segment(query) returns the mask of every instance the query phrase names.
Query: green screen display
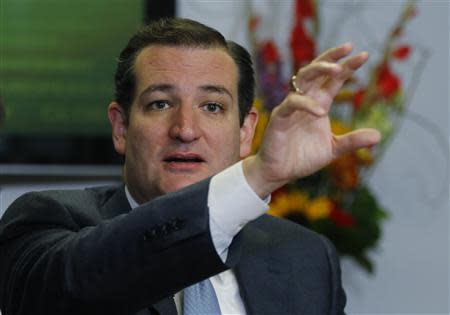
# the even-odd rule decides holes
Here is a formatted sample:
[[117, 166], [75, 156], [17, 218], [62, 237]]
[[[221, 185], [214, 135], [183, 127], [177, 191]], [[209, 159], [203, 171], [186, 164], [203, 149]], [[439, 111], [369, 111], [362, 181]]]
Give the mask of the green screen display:
[[143, 1], [137, 0], [0, 0], [0, 97], [5, 108], [6, 118], [0, 130], [0, 134], [9, 135], [72, 135], [93, 136], [106, 135], [111, 132], [107, 118], [107, 105], [112, 100], [114, 92], [113, 78], [118, 55], [126, 44], [129, 38], [143, 23]]

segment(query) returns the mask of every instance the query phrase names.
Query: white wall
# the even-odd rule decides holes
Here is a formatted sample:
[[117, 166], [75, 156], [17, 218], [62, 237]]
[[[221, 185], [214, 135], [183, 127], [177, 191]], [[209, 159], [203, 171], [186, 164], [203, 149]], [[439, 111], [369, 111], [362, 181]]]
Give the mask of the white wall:
[[[368, 275], [348, 259], [343, 259], [343, 281], [348, 297], [347, 313], [355, 314], [449, 314], [449, 165], [449, 1], [429, 0], [419, 2], [418, 16], [407, 26], [405, 40], [418, 49], [430, 54], [419, 83], [413, 94], [410, 112], [386, 154], [376, 168], [370, 180], [370, 185], [384, 207], [390, 211], [390, 218], [384, 226], [382, 239], [379, 246], [372, 254], [377, 269], [373, 276]], [[355, 43], [356, 50], [368, 50], [376, 58], [376, 47], [396, 20], [404, 1], [352, 1], [330, 0], [322, 2], [322, 33], [320, 43], [322, 49], [349, 40]], [[221, 30], [225, 35], [247, 46], [246, 21], [250, 3], [255, 11], [260, 13], [264, 27], [263, 32], [269, 38], [275, 38], [279, 47], [286, 47], [292, 18], [292, 1], [261, 0], [245, 1], [210, 1], [190, 0], [180, 2], [179, 15], [196, 19]], [[427, 129], [430, 121], [438, 130], [441, 138], [433, 136]], [[423, 118], [426, 129], [420, 126]], [[414, 119], [416, 115], [420, 117], [419, 123]]]
[[88, 187], [105, 185], [116, 184], [120, 181], [121, 173], [121, 166], [87, 166], [43, 165], [0, 165], [0, 218], [8, 206], [18, 197], [28, 191], [35, 191], [57, 189], [79, 189]]

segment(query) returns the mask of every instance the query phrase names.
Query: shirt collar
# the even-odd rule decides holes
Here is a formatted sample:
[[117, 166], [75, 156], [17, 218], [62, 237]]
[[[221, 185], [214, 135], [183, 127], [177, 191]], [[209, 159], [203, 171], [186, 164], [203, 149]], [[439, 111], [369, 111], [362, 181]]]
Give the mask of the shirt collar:
[[134, 209], [140, 205], [137, 202], [132, 196], [129, 191], [128, 187], [125, 184], [125, 191], [126, 197], [129, 203], [131, 208]]

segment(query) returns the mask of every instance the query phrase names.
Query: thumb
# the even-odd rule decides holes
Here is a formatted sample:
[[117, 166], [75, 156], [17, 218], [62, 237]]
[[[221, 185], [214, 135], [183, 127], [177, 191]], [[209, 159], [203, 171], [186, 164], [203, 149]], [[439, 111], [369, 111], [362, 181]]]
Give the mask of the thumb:
[[375, 129], [364, 128], [362, 129], [358, 129], [354, 131], [338, 136], [334, 136], [334, 147], [333, 151], [336, 158], [344, 154], [349, 153], [358, 149], [375, 145], [381, 141], [381, 135], [379, 131]]

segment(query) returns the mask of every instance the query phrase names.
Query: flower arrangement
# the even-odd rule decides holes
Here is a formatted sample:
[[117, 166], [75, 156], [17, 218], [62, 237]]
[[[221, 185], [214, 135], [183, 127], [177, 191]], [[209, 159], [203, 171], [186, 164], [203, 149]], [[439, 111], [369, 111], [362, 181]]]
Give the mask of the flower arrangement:
[[[324, 169], [313, 175], [289, 184], [273, 194], [269, 212], [273, 215], [283, 217], [306, 226], [328, 237], [334, 244], [342, 255], [349, 255], [368, 272], [373, 272], [373, 265], [368, 255], [369, 250], [375, 247], [381, 235], [381, 225], [388, 215], [365, 182], [367, 175], [386, 148], [386, 143], [392, 138], [395, 127], [394, 120], [402, 115], [405, 109], [404, 89], [401, 78], [394, 70], [394, 64], [407, 60], [411, 52], [411, 47], [400, 43], [405, 24], [415, 15], [416, 10], [415, 1], [408, 1], [405, 5], [399, 19], [386, 39], [382, 48], [382, 57], [370, 71], [368, 77], [360, 79], [356, 76], [348, 81], [336, 98], [331, 115], [331, 129], [336, 134], [342, 134], [361, 127], [373, 127], [381, 132], [383, 141], [375, 148], [362, 149], [338, 158]], [[257, 17], [251, 17], [249, 27], [254, 49], [256, 63], [258, 90], [255, 105], [261, 113], [252, 149], [257, 152], [271, 110], [282, 101], [288, 90], [288, 81], [282, 76], [282, 62], [276, 46], [273, 41], [258, 42], [256, 38], [257, 29], [260, 22]], [[292, 73], [316, 57], [316, 39], [318, 35], [318, 6], [315, 0], [297, 0], [295, 4], [295, 19], [290, 39], [290, 48], [292, 59]]]

